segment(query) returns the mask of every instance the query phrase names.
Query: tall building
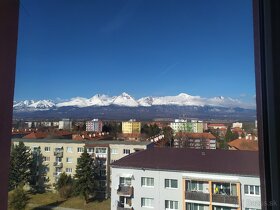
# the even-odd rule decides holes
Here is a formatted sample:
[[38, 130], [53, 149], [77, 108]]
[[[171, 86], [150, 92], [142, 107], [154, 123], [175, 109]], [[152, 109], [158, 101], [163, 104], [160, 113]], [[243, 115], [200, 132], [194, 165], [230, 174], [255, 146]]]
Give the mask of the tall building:
[[198, 133], [202, 133], [204, 125], [203, 126], [203, 121], [193, 120], [189, 121], [184, 119], [175, 119], [175, 121], [170, 123], [170, 127], [172, 128], [175, 133], [182, 132]]
[[92, 119], [94, 120], [88, 121], [86, 123], [86, 131], [97, 132], [102, 132], [102, 130], [103, 124], [101, 120], [97, 119]]
[[111, 210], [128, 209], [133, 209], [142, 210], [150, 208], [157, 209], [204, 210], [242, 210], [261, 209], [261, 198], [260, 183], [258, 163], [258, 152], [215, 150], [199, 150], [187, 149], [165, 148], [155, 148], [148, 150], [142, 151], [130, 156], [120, 159], [112, 164], [112, 177]]
[[58, 124], [59, 129], [68, 130], [72, 130], [72, 121], [69, 119], [62, 119], [62, 121], [59, 121], [59, 126]]
[[131, 120], [124, 122], [122, 122], [122, 133], [125, 134], [140, 134], [141, 132], [141, 122], [137, 122], [135, 119], [131, 119]]

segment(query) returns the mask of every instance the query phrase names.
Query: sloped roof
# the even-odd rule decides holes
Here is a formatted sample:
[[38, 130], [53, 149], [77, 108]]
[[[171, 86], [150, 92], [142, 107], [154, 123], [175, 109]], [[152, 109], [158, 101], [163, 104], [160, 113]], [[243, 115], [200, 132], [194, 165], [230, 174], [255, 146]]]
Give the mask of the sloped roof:
[[228, 174], [247, 175], [258, 176], [259, 172], [258, 153], [250, 151], [226, 150], [201, 150], [197, 149], [175, 148], [154, 148], [134, 153], [112, 163], [112, 167], [127, 168], [135, 168], [146, 169], [178, 171], [195, 172], [202, 172], [215, 173]]
[[230, 142], [227, 144], [231, 147], [233, 147], [238, 150], [256, 151], [258, 151], [258, 141], [252, 140], [247, 140], [244, 138], [240, 138], [242, 139], [237, 139]]

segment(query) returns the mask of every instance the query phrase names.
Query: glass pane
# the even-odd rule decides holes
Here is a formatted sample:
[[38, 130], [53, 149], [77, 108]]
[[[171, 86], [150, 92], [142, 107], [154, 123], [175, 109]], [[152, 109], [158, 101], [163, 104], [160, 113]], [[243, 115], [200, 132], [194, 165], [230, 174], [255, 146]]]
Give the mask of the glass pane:
[[255, 193], [256, 195], [260, 195], [260, 187], [259, 186], [255, 186]]

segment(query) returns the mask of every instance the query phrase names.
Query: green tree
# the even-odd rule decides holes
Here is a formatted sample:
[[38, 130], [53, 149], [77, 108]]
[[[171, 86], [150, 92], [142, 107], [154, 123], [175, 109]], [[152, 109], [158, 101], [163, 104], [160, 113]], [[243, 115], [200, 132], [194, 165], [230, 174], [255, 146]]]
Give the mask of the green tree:
[[166, 143], [166, 146], [171, 146], [169, 147], [173, 146], [174, 139], [173, 138], [173, 129], [171, 127], [167, 126], [168, 127], [163, 128], [164, 139]]
[[11, 194], [10, 198], [9, 199], [9, 206], [11, 210], [24, 210], [27, 205], [29, 198], [27, 194], [23, 188], [24, 184], [19, 184]]
[[33, 149], [35, 150], [31, 153], [32, 155], [32, 160], [30, 170], [31, 175], [30, 178], [29, 183], [31, 188], [34, 193], [41, 193], [45, 192], [46, 188], [50, 187], [47, 184], [49, 180], [47, 177], [47, 174], [48, 166], [44, 164], [44, 158], [41, 152], [40, 146], [39, 148]]
[[84, 149], [84, 152], [80, 155], [82, 156], [78, 159], [78, 163], [76, 167], [76, 172], [75, 176], [76, 180], [75, 185], [75, 190], [76, 192], [84, 197], [86, 203], [88, 203], [89, 199], [94, 193], [94, 181], [95, 179], [94, 174], [95, 176], [94, 170], [95, 172], [94, 162], [91, 156], [88, 154], [86, 149]]
[[56, 189], [59, 193], [61, 198], [66, 199], [70, 197], [73, 191], [73, 177], [72, 179], [71, 175], [67, 175], [64, 171], [62, 174], [60, 174], [59, 178], [55, 186]]
[[30, 172], [30, 168], [32, 163], [32, 159], [30, 151], [24, 144], [23, 142], [19, 142], [19, 144], [14, 146], [15, 145], [12, 145], [11, 154], [10, 164], [9, 179], [9, 186], [10, 190], [14, 189], [15, 188], [20, 184], [27, 184], [30, 179], [31, 174]]
[[147, 135], [149, 137], [155, 136], [156, 135], [160, 133], [161, 131], [161, 130], [156, 124], [150, 125], [144, 124], [141, 129], [141, 133], [143, 133]]
[[245, 138], [245, 136], [244, 132], [242, 132], [241, 137], [244, 138]]

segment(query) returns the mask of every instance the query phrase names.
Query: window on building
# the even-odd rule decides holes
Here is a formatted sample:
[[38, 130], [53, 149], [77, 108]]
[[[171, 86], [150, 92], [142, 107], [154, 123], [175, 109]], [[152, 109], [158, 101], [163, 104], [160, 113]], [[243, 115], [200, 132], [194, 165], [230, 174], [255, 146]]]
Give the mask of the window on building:
[[260, 186], [250, 185], [244, 185], [244, 191], [245, 195], [260, 195]]
[[131, 178], [129, 177], [120, 177], [120, 185], [126, 186], [130, 186], [131, 184]]
[[84, 148], [82, 147], [78, 147], [77, 150], [78, 153], [83, 153], [84, 152]]
[[72, 147], [68, 147], [66, 148], [67, 152], [72, 153], [73, 152], [73, 148]]
[[43, 161], [48, 162], [50, 161], [50, 157], [46, 156], [44, 158], [43, 156]]
[[153, 203], [154, 199], [152, 198], [141, 198], [141, 207], [153, 207]]
[[87, 152], [90, 153], [94, 153], [94, 148], [87, 148]]
[[123, 154], [130, 154], [130, 149], [123, 149]]
[[190, 191], [203, 191], [203, 182], [199, 181], [188, 181], [187, 184], [187, 190]]
[[108, 149], [104, 148], [96, 148], [95, 154], [96, 153], [102, 153], [102, 154], [106, 153], [106, 150]]
[[146, 177], [142, 177], [141, 180], [141, 186], [148, 187], [154, 187], [154, 178]]
[[51, 148], [49, 147], [44, 147], [44, 151], [46, 152], [50, 152], [51, 150]]
[[[187, 207], [186, 210], [204, 210], [209, 208], [207, 204], [207, 206], [202, 204], [191, 203], [187, 203]], [[225, 207], [215, 207], [212, 209], [216, 210], [231, 210], [231, 208], [227, 208], [227, 207], [224, 209], [223, 208]]]
[[66, 173], [72, 173], [72, 168], [66, 168]]
[[178, 208], [178, 201], [165, 200], [165, 209], [168, 210], [172, 210], [176, 209], [177, 210]]
[[73, 162], [73, 158], [71, 157], [67, 157], [66, 160], [67, 163], [72, 163]]
[[262, 209], [252, 208], [245, 208], [245, 210], [260, 210]]
[[118, 150], [116, 149], [111, 149], [111, 154], [118, 154]]
[[178, 188], [178, 181], [174, 179], [165, 179], [165, 188]]

